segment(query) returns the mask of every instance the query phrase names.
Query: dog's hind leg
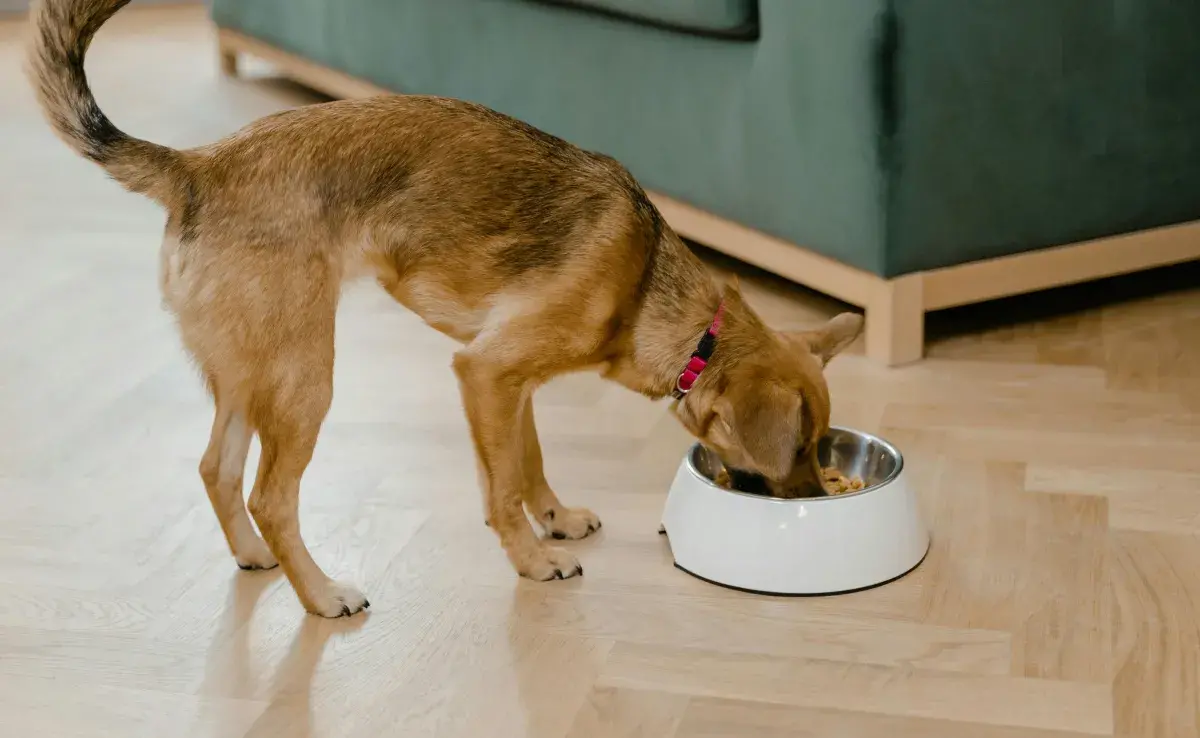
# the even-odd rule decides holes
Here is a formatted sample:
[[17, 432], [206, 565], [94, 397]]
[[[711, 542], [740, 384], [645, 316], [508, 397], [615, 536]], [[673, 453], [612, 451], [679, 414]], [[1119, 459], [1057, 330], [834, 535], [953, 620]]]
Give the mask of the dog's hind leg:
[[242, 410], [235, 407], [231, 399], [222, 395], [211, 380], [216, 404], [216, 411], [209, 444], [200, 464], [200, 472], [210, 501], [235, 560], [242, 569], [271, 569], [277, 565], [277, 560], [254, 529], [247, 512], [243, 494], [243, 478], [246, 459], [253, 433]]
[[321, 336], [319, 345], [293, 346], [278, 352], [269, 365], [263, 367], [250, 404], [250, 416], [257, 429], [261, 445], [261, 456], [257, 476], [248, 506], [267, 544], [280, 563], [300, 601], [309, 612], [326, 617], [350, 615], [368, 606], [367, 600], [356, 588], [330, 579], [314, 561], [301, 536], [298, 515], [301, 478], [312, 457], [319, 431], [332, 400], [333, 339], [331, 324], [327, 336]]
[[544, 475], [542, 454], [536, 430], [532, 399], [526, 399], [522, 412], [522, 438], [524, 445], [523, 469], [525, 477], [525, 485], [522, 492], [526, 508], [553, 539], [578, 539], [586, 537], [601, 527], [600, 518], [587, 508], [568, 508], [563, 505], [548, 483]]

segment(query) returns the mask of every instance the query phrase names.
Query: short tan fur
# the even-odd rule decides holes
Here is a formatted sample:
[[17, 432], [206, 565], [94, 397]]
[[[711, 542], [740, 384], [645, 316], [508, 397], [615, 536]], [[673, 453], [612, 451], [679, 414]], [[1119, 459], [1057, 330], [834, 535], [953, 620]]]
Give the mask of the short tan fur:
[[[439, 97], [398, 95], [314, 105], [265, 117], [216, 143], [182, 151], [128, 137], [101, 112], [87, 84], [82, 61], [93, 34], [129, 0], [41, 0], [34, 7], [29, 71], [46, 116], [62, 139], [125, 187], [154, 199], [168, 211], [159, 272], [164, 303], [176, 318], [183, 343], [200, 368], [215, 403], [215, 421], [199, 472], [236, 562], [247, 569], [281, 566], [306, 610], [329, 618], [354, 613], [369, 603], [355, 587], [330, 579], [313, 560], [299, 533], [298, 491], [332, 398], [335, 315], [343, 282], [366, 274], [431, 326], [463, 344], [452, 360], [478, 462], [487, 520], [518, 573], [540, 581], [583, 574], [574, 555], [539, 538], [525, 511], [553, 538], [582, 538], [601, 526], [590, 510], [564, 507], [545, 480], [531, 401], [534, 389], [555, 376], [588, 368], [651, 398], [666, 397], [723, 299], [724, 323], [711, 364], [674, 411], [685, 427], [733, 467], [763, 474], [780, 495], [817, 475], [814, 447], [829, 426], [829, 396], [821, 369], [862, 331], [861, 317], [845, 313], [814, 332], [784, 335], [767, 328], [732, 285], [721, 287], [663, 219], [622, 165], [478, 105]], [[241, 487], [248, 446], [256, 433], [263, 451], [246, 510]]]

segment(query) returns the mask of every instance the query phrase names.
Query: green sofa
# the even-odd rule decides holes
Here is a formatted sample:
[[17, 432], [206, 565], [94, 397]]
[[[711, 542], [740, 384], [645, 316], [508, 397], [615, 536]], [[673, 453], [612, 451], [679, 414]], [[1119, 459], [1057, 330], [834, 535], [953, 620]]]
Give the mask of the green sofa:
[[1200, 4], [1164, 0], [399, 0], [213, 0], [212, 11], [226, 54], [262, 52], [302, 80], [343, 95], [329, 79], [353, 78], [383, 90], [446, 95], [481, 102], [583, 146], [618, 158], [664, 202], [664, 212], [682, 234], [868, 309], [868, 351], [891, 364], [920, 356], [920, 320], [928, 310], [1200, 257], [1200, 136]]

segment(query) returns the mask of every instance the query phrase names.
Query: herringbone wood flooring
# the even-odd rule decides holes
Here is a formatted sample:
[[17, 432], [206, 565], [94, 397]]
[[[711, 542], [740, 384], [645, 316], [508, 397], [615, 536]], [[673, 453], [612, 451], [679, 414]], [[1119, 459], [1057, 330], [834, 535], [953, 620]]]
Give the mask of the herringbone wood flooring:
[[[196, 472], [212, 415], [156, 295], [156, 252], [162, 217], [152, 204], [123, 191], [59, 144], [41, 123], [19, 71], [18, 24], [0, 24], [0, 587], [0, 734], [55, 736], [483, 736], [705, 738], [740, 736], [1063, 738], [1086, 735], [1197, 736], [1200, 722], [1200, 289], [1194, 286], [1029, 321], [1008, 316], [1028, 299], [966, 312], [974, 331], [938, 340], [923, 364], [893, 372], [874, 368], [853, 351], [830, 367], [836, 421], [884, 433], [903, 448], [935, 536], [931, 555], [915, 574], [881, 589], [829, 599], [771, 599], [716, 589], [676, 571], [656, 530], [667, 486], [687, 439], [660, 406], [583, 375], [549, 385], [536, 398], [550, 478], [564, 497], [596, 509], [606, 521], [601, 535], [578, 544], [587, 577], [549, 585], [517, 581], [482, 519], [470, 447], [449, 362], [453, 345], [369, 287], [350, 291], [341, 312], [335, 402], [304, 489], [302, 518], [307, 539], [327, 571], [361, 583], [374, 604], [369, 616], [331, 622], [305, 616], [280, 575], [240, 573], [227, 553]], [[220, 80], [200, 10], [127, 11], [103, 31], [88, 62], [101, 103], [121, 126], [171, 145], [206, 142], [260, 115], [313, 98], [286, 83]], [[780, 327], [814, 323], [838, 307], [775, 281], [750, 275], [753, 299]], [[1155, 279], [1188, 283], [1190, 272], [1178, 270]]]

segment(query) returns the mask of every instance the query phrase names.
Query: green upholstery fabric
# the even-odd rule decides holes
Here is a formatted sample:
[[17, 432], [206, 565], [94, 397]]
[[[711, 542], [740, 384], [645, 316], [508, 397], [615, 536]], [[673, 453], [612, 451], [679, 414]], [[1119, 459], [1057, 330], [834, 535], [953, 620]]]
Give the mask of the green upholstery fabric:
[[883, 269], [883, 174], [877, 160], [873, 51], [883, 0], [824, 1], [760, 0], [761, 40], [752, 43], [697, 37], [565, 7], [512, 0], [214, 0], [215, 21], [396, 91], [445, 95], [476, 101], [517, 117], [586, 148], [605, 152], [623, 162], [647, 186], [870, 270]]
[[1200, 4], [1163, 0], [757, 0], [760, 38], [752, 42], [706, 38], [553, 4], [521, 0], [213, 0], [215, 21], [390, 89], [475, 100], [625, 163], [644, 185], [865, 270], [889, 276], [1200, 217], [1200, 99], [1194, 79], [1200, 67]]
[[1200, 218], [1200, 2], [1167, 0], [898, 0], [897, 124], [889, 175], [888, 240], [884, 273], [898, 274]]
[[738, 35], [757, 35], [757, 0], [538, 0], [548, 2], [592, 8], [632, 18], [643, 19], [683, 29]]

